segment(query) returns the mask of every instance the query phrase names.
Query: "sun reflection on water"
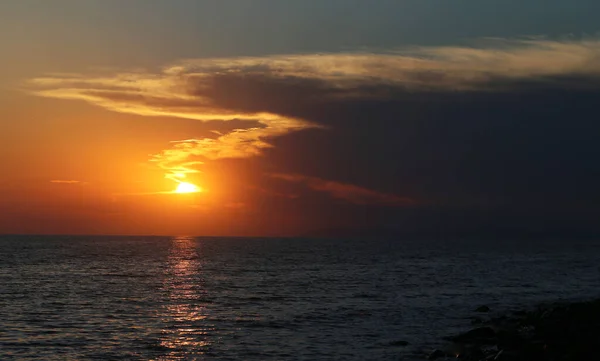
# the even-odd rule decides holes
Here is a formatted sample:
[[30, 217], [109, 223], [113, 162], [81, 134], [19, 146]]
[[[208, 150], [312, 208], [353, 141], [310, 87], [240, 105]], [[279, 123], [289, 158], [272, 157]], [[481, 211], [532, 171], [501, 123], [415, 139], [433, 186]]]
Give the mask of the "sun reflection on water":
[[209, 338], [214, 331], [214, 326], [207, 322], [205, 302], [205, 290], [203, 286], [201, 259], [198, 255], [198, 243], [193, 237], [177, 237], [172, 239], [168, 262], [166, 269], [163, 287], [168, 296], [168, 301], [164, 308], [162, 317], [163, 327], [160, 346], [166, 350], [166, 355], [158, 359], [164, 361], [179, 360], [195, 356], [204, 355], [210, 345]]

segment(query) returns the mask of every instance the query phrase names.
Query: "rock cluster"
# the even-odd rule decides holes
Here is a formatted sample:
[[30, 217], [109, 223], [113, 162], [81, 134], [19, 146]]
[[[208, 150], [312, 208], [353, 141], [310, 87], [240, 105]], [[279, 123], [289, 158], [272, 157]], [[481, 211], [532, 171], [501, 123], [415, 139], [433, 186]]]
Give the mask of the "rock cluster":
[[[508, 316], [495, 317], [484, 320], [479, 317], [475, 318], [474, 322], [478, 327], [464, 333], [445, 339], [451, 342], [448, 347], [442, 350], [435, 350], [427, 356], [432, 360], [442, 360], [452, 358], [473, 361], [489, 360], [502, 361], [565, 361], [600, 360], [600, 300], [595, 301], [561, 304], [540, 305], [535, 310], [515, 312]], [[480, 312], [485, 309], [489, 311], [488, 307], [480, 307]]]

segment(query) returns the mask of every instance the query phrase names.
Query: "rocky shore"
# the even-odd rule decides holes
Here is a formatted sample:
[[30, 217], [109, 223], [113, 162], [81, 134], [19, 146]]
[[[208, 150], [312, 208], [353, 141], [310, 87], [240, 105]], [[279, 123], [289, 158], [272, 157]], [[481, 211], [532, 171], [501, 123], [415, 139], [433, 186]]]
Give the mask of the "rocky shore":
[[474, 310], [478, 315], [471, 320], [474, 328], [469, 331], [446, 339], [449, 343], [447, 347], [434, 350], [426, 355], [429, 360], [459, 359], [473, 361], [487, 360], [504, 361], [567, 361], [600, 360], [600, 300], [571, 303], [559, 303], [540, 305], [531, 311], [520, 311], [501, 316], [488, 316], [490, 310], [486, 305]]

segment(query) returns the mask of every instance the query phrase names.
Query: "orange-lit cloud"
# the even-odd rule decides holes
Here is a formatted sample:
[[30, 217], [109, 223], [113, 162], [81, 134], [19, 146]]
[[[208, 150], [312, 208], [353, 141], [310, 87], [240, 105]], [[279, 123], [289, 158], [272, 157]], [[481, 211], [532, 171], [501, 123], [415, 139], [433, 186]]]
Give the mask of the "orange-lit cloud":
[[[171, 147], [152, 156], [151, 161], [164, 170], [168, 179], [179, 180], [198, 171], [203, 162], [226, 158], [245, 158], [257, 156], [271, 146], [270, 139], [303, 129], [323, 127], [306, 119], [290, 116], [287, 108], [302, 107], [306, 101], [316, 105], [325, 98], [356, 97], [386, 97], [390, 89], [408, 91], [504, 91], [514, 82], [543, 82], [566, 81], [565, 76], [600, 76], [600, 42], [596, 39], [576, 41], [553, 41], [541, 39], [511, 40], [490, 40], [478, 47], [421, 47], [385, 53], [351, 53], [203, 59], [190, 59], [172, 64], [157, 72], [125, 72], [109, 75], [59, 74], [31, 79], [27, 84], [28, 90], [39, 96], [63, 99], [81, 100], [113, 111], [148, 116], [165, 116], [210, 121], [230, 122], [244, 120], [259, 124], [222, 133], [215, 132], [213, 137], [173, 141]], [[344, 194], [359, 194], [359, 190], [344, 189], [340, 185], [312, 182], [312, 186], [344, 198]], [[572, 82], [571, 87], [585, 87], [587, 82]], [[364, 193], [365, 198], [378, 198]]]
[[49, 182], [53, 183], [58, 184], [82, 184], [83, 182], [76, 180], [52, 180]]
[[81, 100], [116, 111], [151, 116], [170, 116], [202, 120], [222, 119], [227, 120], [240, 118], [264, 120], [267, 124], [270, 117], [281, 118], [268, 112], [252, 114], [232, 108], [225, 108], [214, 105], [214, 92], [218, 90], [215, 80], [215, 76], [268, 76], [282, 80], [305, 79], [317, 79], [339, 88], [354, 88], [358, 85], [371, 84], [399, 84], [410, 89], [462, 89], [485, 88], [489, 80], [501, 77], [517, 79], [567, 74], [600, 75], [600, 66], [596, 60], [600, 53], [600, 41], [594, 39], [578, 41], [554, 41], [539, 39], [531, 39], [516, 41], [491, 39], [477, 47], [420, 47], [384, 53], [347, 53], [300, 55], [282, 55], [259, 57], [188, 59], [166, 67], [159, 73], [130, 72], [104, 76], [94, 76], [86, 74], [56, 74], [52, 76], [35, 78], [28, 81], [27, 86], [37, 95], [48, 97]]
[[304, 183], [310, 188], [314, 190], [329, 193], [332, 197], [344, 200], [351, 203], [362, 205], [375, 205], [402, 206], [413, 205], [417, 203], [415, 200], [408, 197], [402, 197], [392, 194], [384, 193], [365, 188], [350, 184], [294, 174], [271, 174], [270, 177], [292, 182], [300, 182]]
[[189, 159], [213, 160], [227, 158], [245, 158], [260, 155], [262, 150], [271, 146], [265, 139], [308, 127], [308, 123], [299, 122], [294, 124], [288, 120], [276, 121], [272, 119], [268, 126], [242, 129], [237, 129], [214, 138], [190, 139], [172, 142], [172, 147], [152, 156], [151, 161], [155, 162], [158, 166], [168, 172], [167, 177], [174, 180], [184, 179], [187, 175], [200, 172], [197, 168], [203, 161]]
[[296, 199], [300, 197], [300, 195], [293, 193], [288, 193], [280, 192], [260, 187], [252, 186], [246, 186], [246, 188], [256, 191], [265, 195], [274, 197], [292, 199]]

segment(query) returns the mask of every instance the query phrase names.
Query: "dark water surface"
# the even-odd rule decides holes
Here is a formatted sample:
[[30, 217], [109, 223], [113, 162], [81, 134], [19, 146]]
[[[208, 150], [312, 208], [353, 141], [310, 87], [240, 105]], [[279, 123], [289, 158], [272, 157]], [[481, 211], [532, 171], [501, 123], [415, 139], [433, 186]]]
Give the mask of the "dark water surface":
[[[496, 310], [506, 310], [543, 301], [597, 297], [600, 284], [600, 242], [585, 241], [541, 242], [376, 241], [159, 237], [48, 237], [2, 236], [0, 240], [0, 360], [391, 360], [414, 359], [416, 350], [469, 325], [467, 318], [478, 305], [486, 304]], [[409, 347], [394, 346], [393, 341], [410, 341]]]

